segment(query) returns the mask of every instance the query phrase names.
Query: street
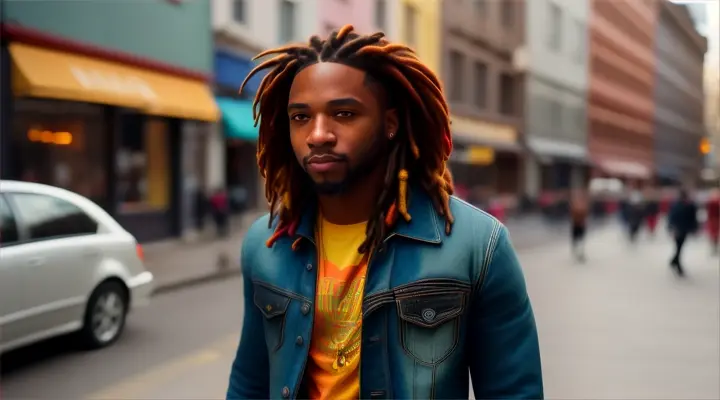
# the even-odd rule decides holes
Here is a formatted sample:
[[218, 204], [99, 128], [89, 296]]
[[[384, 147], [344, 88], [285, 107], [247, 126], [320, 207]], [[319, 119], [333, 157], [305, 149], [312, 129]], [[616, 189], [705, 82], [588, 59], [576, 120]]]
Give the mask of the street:
[[[720, 397], [720, 276], [717, 258], [711, 258], [703, 237], [690, 241], [685, 252], [686, 279], [677, 279], [667, 266], [671, 253], [670, 240], [663, 231], [655, 238], [642, 237], [635, 247], [628, 246], [615, 226], [597, 229], [589, 236], [587, 264], [575, 264], [570, 259], [565, 229], [535, 235], [555, 237], [553, 241], [518, 247], [539, 329], [547, 398], [560, 399], [716, 399]], [[232, 277], [225, 280], [185, 288], [156, 296], [150, 306], [131, 315], [125, 334], [114, 346], [100, 351], [82, 352], [73, 349], [67, 340], [55, 340], [5, 355], [0, 385], [3, 400], [27, 398], [64, 399], [216, 399], [223, 398], [242, 320], [241, 277]]]

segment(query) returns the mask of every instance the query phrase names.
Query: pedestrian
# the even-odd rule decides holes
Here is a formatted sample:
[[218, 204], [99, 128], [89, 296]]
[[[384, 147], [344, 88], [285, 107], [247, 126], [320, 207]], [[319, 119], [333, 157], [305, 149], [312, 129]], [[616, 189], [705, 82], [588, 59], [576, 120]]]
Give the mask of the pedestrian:
[[706, 223], [707, 231], [713, 254], [718, 255], [720, 248], [720, 190], [716, 189], [712, 191], [712, 192], [706, 206], [707, 219]]
[[652, 189], [648, 189], [645, 198], [645, 219], [649, 233], [654, 236], [659, 218], [660, 209], [660, 205], [658, 193]]
[[571, 225], [571, 242], [573, 255], [578, 262], [585, 262], [585, 238], [587, 226], [587, 220], [589, 212], [589, 203], [587, 195], [584, 191], [578, 190], [572, 194], [570, 205]]
[[683, 276], [684, 270], [681, 260], [681, 255], [683, 247], [688, 236], [696, 232], [698, 228], [697, 207], [685, 190], [680, 190], [678, 200], [671, 206], [668, 217], [668, 225], [675, 242], [675, 251], [670, 263], [671, 267], [675, 270], [678, 275]]
[[216, 189], [213, 193], [210, 199], [211, 210], [216, 227], [217, 237], [222, 238], [227, 237], [229, 233], [229, 203], [227, 191], [223, 189]]
[[641, 192], [635, 188], [630, 191], [625, 207], [626, 222], [628, 231], [628, 235], [630, 243], [635, 243], [641, 226], [644, 219], [645, 211], [645, 204], [643, 196]]
[[477, 398], [544, 398], [537, 331], [521, 268], [505, 227], [489, 215], [456, 198], [447, 164], [452, 148], [448, 107], [438, 78], [408, 47], [386, 41], [382, 32], [362, 37], [348, 24], [324, 39], [313, 35], [308, 44], [293, 44], [261, 53], [258, 57], [276, 56], [258, 65], [245, 80], [269, 68], [256, 97], [259, 126], [258, 161], [271, 211], [248, 230], [241, 253], [244, 282], [245, 311], [241, 338], [230, 376], [227, 399], [292, 398], [333, 399], [468, 398], [468, 372]]

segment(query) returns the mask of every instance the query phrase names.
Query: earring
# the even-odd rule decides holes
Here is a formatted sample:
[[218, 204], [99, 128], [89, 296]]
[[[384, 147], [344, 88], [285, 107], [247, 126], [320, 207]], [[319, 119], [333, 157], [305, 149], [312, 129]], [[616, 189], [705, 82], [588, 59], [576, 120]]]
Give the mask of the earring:
[[394, 138], [395, 134], [394, 132], [390, 132], [388, 136], [390, 137], [388, 138], [392, 140]]

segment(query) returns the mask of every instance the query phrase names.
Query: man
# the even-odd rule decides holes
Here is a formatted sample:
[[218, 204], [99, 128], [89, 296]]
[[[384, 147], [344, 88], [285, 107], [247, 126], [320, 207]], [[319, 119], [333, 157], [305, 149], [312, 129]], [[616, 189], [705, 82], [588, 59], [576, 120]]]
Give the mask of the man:
[[671, 266], [679, 276], [684, 276], [684, 268], [682, 267], [681, 254], [683, 247], [688, 235], [695, 233], [698, 229], [697, 208], [695, 204], [689, 197], [685, 190], [681, 190], [677, 201], [671, 207], [668, 217], [668, 224], [675, 240], [675, 252], [670, 264]]
[[581, 262], [585, 262], [585, 253], [584, 244], [586, 232], [588, 213], [589, 215], [589, 203], [586, 194], [580, 190], [572, 192], [570, 207], [571, 221], [571, 234], [572, 252], [577, 261]]
[[244, 240], [241, 257], [244, 279], [245, 313], [240, 343], [230, 377], [227, 399], [294, 398], [333, 399], [468, 398], [468, 369], [477, 398], [543, 398], [543, 388], [536, 326], [520, 265], [504, 226], [485, 213], [452, 196], [452, 181], [446, 166], [452, 147], [447, 106], [437, 77], [407, 47], [387, 42], [381, 33], [360, 37], [348, 24], [325, 40], [313, 36], [307, 45], [292, 45], [262, 53], [257, 57], [278, 54], [251, 72], [272, 68], [262, 81], [256, 99], [259, 123], [258, 158], [272, 212], [252, 225]]
[[660, 211], [660, 207], [659, 196], [657, 192], [654, 188], [647, 188], [645, 198], [646, 198], [645, 207], [645, 216], [648, 230], [651, 235], [654, 235], [657, 225], [659, 218]]

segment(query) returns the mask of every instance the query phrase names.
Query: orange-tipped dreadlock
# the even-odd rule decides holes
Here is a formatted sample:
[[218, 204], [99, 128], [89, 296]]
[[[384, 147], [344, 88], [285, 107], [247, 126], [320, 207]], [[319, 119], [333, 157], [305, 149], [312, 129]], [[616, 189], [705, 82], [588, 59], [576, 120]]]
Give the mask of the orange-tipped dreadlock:
[[[308, 178], [295, 159], [289, 138], [289, 122], [285, 110], [294, 76], [304, 67], [321, 62], [335, 62], [362, 69], [384, 86], [403, 122], [393, 143], [382, 192], [377, 207], [368, 223], [366, 239], [358, 251], [365, 253], [381, 247], [387, 233], [397, 222], [399, 216], [409, 223], [412, 217], [408, 212], [408, 182], [412, 181], [421, 185], [431, 197], [436, 210], [446, 221], [446, 233], [450, 233], [453, 220], [448, 201], [454, 190], [451, 176], [446, 164], [452, 149], [448, 108], [438, 77], [419, 60], [413, 50], [406, 46], [387, 42], [382, 32], [366, 36], [355, 33], [352, 25], [346, 25], [324, 40], [317, 36], [312, 36], [307, 44], [292, 44], [260, 53], [255, 59], [275, 54], [252, 70], [240, 88], [241, 92], [249, 79], [262, 70], [271, 69], [260, 83], [253, 105], [253, 114], [256, 125], [260, 123], [257, 156], [261, 174], [266, 180], [265, 194], [270, 206], [271, 222], [278, 216], [279, 222], [274, 233], [266, 243], [269, 248], [279, 238], [285, 235], [294, 236], [305, 204], [309, 201]], [[297, 248], [299, 242], [295, 241], [292, 248]]]

